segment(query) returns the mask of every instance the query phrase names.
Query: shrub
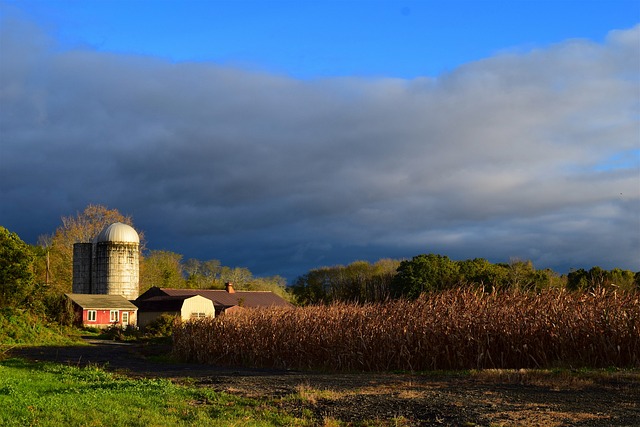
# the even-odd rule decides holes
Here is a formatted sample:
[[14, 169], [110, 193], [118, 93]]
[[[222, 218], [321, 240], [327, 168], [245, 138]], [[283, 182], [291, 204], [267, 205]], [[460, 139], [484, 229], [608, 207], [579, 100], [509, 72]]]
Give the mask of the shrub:
[[152, 322], [144, 328], [144, 333], [149, 336], [163, 337], [167, 337], [172, 335], [173, 328], [175, 323], [179, 321], [179, 317], [175, 315], [166, 314], [162, 314], [159, 318]]
[[70, 343], [75, 341], [68, 336], [72, 333], [71, 329], [62, 327], [55, 324], [48, 324], [42, 317], [26, 310], [7, 307], [0, 309], [0, 345], [14, 345], [18, 344], [45, 345], [53, 345]]
[[139, 330], [131, 325], [127, 325], [126, 328], [120, 325], [114, 324], [101, 331], [99, 338], [104, 339], [108, 339], [118, 341], [123, 341], [134, 340], [139, 338], [140, 334]]

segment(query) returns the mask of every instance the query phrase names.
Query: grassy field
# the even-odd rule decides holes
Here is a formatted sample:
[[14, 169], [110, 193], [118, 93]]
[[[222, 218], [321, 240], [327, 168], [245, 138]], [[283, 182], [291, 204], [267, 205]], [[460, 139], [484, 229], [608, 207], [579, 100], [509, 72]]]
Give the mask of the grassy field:
[[94, 367], [81, 368], [48, 363], [33, 363], [14, 358], [0, 361], [0, 425], [5, 426], [135, 426], [141, 427], [202, 425], [211, 426], [272, 426], [311, 425], [309, 421], [289, 415], [267, 400], [251, 399], [215, 392], [209, 389], [176, 385], [166, 379], [134, 379], [115, 375]]

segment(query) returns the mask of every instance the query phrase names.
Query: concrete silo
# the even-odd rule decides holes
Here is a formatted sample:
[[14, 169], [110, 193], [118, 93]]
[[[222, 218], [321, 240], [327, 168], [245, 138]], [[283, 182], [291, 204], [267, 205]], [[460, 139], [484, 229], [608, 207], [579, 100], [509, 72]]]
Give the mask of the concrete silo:
[[109, 225], [96, 238], [94, 244], [95, 255], [93, 256], [92, 271], [92, 294], [98, 294], [121, 295], [130, 300], [137, 299], [139, 291], [139, 237], [137, 233], [131, 226], [119, 222]]
[[72, 292], [82, 294], [96, 294], [121, 295], [130, 300], [137, 299], [139, 291], [139, 237], [137, 233], [131, 226], [117, 222], [108, 226], [95, 238], [93, 243], [76, 243], [73, 247], [73, 279]]
[[73, 271], [72, 292], [79, 294], [92, 294], [92, 277], [93, 249], [93, 243], [75, 243], [73, 246]]

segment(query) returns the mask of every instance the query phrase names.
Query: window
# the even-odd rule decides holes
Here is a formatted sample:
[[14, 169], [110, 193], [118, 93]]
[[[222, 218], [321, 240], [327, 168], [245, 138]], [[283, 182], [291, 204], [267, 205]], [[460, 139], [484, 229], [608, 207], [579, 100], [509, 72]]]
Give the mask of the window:
[[96, 320], [96, 310], [88, 310], [87, 313], [87, 321], [95, 322]]
[[191, 314], [191, 319], [201, 319], [206, 317], [206, 314], [202, 312], [194, 312], [192, 313]]
[[118, 310], [111, 310], [110, 313], [110, 322], [113, 323], [118, 322], [119, 320], [119, 314]]

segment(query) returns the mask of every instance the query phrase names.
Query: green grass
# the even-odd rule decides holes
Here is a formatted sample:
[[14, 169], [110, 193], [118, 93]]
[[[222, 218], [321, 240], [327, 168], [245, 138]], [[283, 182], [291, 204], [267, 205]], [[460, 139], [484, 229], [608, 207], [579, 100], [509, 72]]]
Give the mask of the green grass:
[[293, 417], [282, 411], [271, 401], [242, 398], [204, 388], [181, 386], [164, 379], [133, 379], [109, 373], [95, 367], [84, 368], [48, 363], [34, 363], [12, 358], [0, 362], [0, 425], [7, 426], [139, 426], [143, 427], [158, 426], [269, 426], [310, 425], [311, 421]]

